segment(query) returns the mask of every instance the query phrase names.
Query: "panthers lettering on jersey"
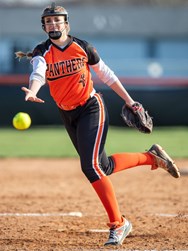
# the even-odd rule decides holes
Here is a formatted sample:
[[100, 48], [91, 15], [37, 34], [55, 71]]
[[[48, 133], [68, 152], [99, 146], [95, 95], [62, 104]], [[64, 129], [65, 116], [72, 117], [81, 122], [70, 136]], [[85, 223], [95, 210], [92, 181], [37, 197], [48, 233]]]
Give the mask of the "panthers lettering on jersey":
[[33, 53], [33, 57], [38, 56], [44, 56], [47, 66], [46, 74], [46, 78], [50, 88], [50, 92], [53, 98], [59, 107], [65, 110], [71, 110], [80, 105], [84, 104], [88, 99], [90, 95], [93, 90], [93, 82], [91, 78], [91, 74], [89, 69], [89, 65], [93, 65], [99, 62], [100, 58], [93, 46], [85, 41], [70, 36], [70, 40], [69, 44], [62, 49], [54, 44], [48, 39], [47, 41], [39, 45], [34, 49]]

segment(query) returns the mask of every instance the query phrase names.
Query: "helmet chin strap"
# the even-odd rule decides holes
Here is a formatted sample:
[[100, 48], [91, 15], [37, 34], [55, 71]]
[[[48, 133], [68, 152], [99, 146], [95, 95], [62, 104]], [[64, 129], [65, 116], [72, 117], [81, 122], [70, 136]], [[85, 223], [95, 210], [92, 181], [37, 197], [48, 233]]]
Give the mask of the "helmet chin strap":
[[50, 31], [48, 34], [50, 39], [57, 40], [62, 36], [62, 34], [66, 28], [66, 27], [60, 31]]

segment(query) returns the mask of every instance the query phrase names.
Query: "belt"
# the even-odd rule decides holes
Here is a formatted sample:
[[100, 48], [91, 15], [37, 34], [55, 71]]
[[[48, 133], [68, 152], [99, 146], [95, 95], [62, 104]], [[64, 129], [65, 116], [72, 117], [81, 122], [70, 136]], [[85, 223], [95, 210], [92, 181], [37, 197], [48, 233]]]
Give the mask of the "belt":
[[60, 104], [59, 107], [64, 110], [67, 111], [76, 109], [77, 107], [85, 105], [89, 99], [93, 97], [96, 92], [97, 91], [93, 90], [90, 95], [88, 99], [82, 101], [75, 105], [66, 105]]

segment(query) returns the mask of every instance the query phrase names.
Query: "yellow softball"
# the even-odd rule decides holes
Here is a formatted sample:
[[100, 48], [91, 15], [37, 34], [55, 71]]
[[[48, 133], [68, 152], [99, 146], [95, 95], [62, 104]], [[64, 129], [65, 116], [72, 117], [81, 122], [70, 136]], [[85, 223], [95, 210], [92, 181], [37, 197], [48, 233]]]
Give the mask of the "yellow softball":
[[14, 127], [19, 130], [25, 130], [29, 128], [31, 124], [31, 120], [30, 116], [26, 113], [22, 112], [17, 113], [13, 118], [13, 121], [12, 122]]

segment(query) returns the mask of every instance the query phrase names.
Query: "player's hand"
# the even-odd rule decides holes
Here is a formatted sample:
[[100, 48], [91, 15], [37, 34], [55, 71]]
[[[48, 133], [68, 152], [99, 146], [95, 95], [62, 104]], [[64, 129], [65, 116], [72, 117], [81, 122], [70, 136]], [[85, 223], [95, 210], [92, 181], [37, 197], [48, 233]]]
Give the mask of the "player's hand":
[[37, 97], [33, 92], [33, 91], [25, 87], [20, 88], [25, 92], [25, 101], [29, 101], [33, 102], [44, 103], [45, 101]]

